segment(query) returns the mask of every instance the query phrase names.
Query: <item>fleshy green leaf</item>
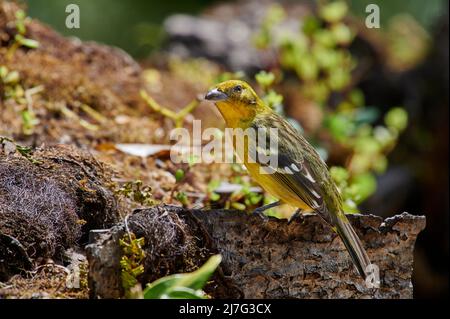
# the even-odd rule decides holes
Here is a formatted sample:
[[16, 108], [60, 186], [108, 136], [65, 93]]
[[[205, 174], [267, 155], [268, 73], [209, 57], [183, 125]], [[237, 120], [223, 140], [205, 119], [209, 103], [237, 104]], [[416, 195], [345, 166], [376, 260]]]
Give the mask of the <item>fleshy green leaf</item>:
[[172, 288], [176, 287], [181, 278], [182, 278], [183, 274], [176, 274], [161, 278], [150, 284], [147, 287], [144, 291], [144, 299], [157, 299], [161, 298], [164, 294], [168, 294]]
[[311, 35], [320, 28], [320, 21], [314, 16], [307, 16], [304, 20], [303, 22], [302, 29], [303, 32], [308, 35]]
[[184, 179], [185, 175], [185, 174], [184, 170], [180, 169], [178, 169], [175, 173], [176, 182], [180, 182]]
[[335, 1], [330, 3], [329, 3], [321, 7], [319, 11], [319, 15], [326, 21], [332, 23], [338, 22], [344, 18], [347, 13], [348, 9], [348, 7], [345, 1]]
[[[147, 287], [144, 291], [144, 298], [149, 299], [170, 298], [171, 296], [190, 295], [196, 295], [198, 299], [198, 293], [194, 291], [201, 290], [221, 262], [221, 255], [214, 255], [200, 268], [193, 272], [185, 274], [176, 274], [161, 278], [150, 284]], [[171, 295], [173, 291], [175, 295]], [[182, 289], [187, 288], [192, 290]]]
[[358, 203], [360, 203], [371, 195], [376, 191], [377, 183], [375, 177], [375, 176], [370, 173], [366, 173], [355, 176], [352, 181], [351, 187], [354, 188], [354, 192], [358, 194], [357, 198], [354, 199], [356, 199]]
[[395, 130], [399, 131], [399, 132], [404, 130], [407, 126], [408, 122], [408, 115], [406, 111], [402, 108], [401, 107], [397, 107], [392, 109], [385, 115], [385, 122], [388, 127]]
[[346, 182], [349, 177], [349, 174], [347, 170], [347, 169], [344, 168], [339, 166], [334, 166], [330, 168], [330, 173], [334, 181], [335, 181], [338, 183], [344, 182], [345, 180]]
[[182, 287], [177, 287], [173, 289], [166, 295], [163, 295], [163, 299], [205, 299], [205, 294], [200, 290], [195, 290], [190, 288]]
[[19, 82], [20, 80], [20, 76], [18, 72], [16, 71], [11, 71], [4, 77], [3, 82], [6, 84], [15, 84]]
[[212, 192], [209, 197], [210, 200], [212, 201], [216, 201], [220, 200], [220, 195], [214, 192]]
[[33, 49], [35, 49], [39, 47], [39, 42], [35, 40], [26, 38], [24, 38], [18, 42], [20, 43], [20, 44], [26, 47]]
[[259, 85], [260, 85], [265, 89], [269, 88], [273, 83], [275, 79], [275, 75], [273, 73], [264, 71], [261, 71], [255, 75], [255, 78]]

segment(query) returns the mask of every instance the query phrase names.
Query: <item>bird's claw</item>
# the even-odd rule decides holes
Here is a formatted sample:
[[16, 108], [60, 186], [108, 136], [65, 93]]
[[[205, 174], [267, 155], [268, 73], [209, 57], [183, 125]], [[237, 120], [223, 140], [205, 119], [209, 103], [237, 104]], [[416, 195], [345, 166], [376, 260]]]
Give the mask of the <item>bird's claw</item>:
[[264, 210], [261, 210], [257, 208], [258, 209], [256, 209], [250, 214], [258, 216], [265, 221], [267, 221], [269, 219], [267, 215], [264, 214]]
[[264, 221], [268, 221], [269, 219], [269, 217], [263, 213], [265, 212], [265, 211], [271, 208], [279, 206], [281, 203], [281, 201], [277, 201], [272, 203], [271, 203], [264, 206], [261, 206], [255, 209], [252, 213], [252, 215], [259, 215]]
[[299, 209], [297, 209], [289, 218], [287, 224], [290, 225], [293, 220], [297, 218], [297, 217], [301, 215], [302, 211]]

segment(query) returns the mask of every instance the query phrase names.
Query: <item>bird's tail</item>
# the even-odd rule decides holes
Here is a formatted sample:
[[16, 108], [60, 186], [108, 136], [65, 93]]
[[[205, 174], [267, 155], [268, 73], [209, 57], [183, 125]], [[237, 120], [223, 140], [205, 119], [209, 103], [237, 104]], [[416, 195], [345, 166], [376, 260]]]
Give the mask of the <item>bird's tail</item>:
[[344, 214], [338, 214], [341, 216], [336, 216], [335, 225], [336, 231], [342, 240], [348, 251], [360, 275], [365, 279], [367, 275], [368, 267], [371, 263], [369, 258], [361, 242], [349, 221]]

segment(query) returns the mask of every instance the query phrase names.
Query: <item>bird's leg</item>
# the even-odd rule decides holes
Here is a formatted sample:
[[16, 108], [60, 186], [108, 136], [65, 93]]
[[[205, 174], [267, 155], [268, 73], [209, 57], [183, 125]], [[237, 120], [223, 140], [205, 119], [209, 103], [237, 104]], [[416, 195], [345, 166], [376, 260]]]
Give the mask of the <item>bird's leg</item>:
[[288, 225], [296, 218], [302, 214], [302, 209], [298, 208], [290, 217], [288, 220]]
[[267, 217], [262, 213], [268, 209], [281, 205], [281, 201], [280, 200], [257, 208], [251, 213], [253, 214], [257, 214], [261, 216], [262, 217]]

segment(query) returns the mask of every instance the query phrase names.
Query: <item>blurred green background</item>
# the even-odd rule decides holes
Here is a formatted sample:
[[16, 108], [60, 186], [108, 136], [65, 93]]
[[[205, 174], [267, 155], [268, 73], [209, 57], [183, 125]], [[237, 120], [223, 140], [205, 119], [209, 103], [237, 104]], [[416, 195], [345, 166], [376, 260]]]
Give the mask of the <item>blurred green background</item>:
[[[168, 15], [176, 13], [186, 13], [195, 14], [214, 1], [209, 0], [179, 1], [132, 0], [128, 1], [118, 0], [62, 0], [55, 1], [43, 0], [29, 0], [25, 1], [29, 8], [28, 12], [30, 16], [45, 22], [66, 36], [76, 36], [83, 40], [92, 40], [120, 47], [124, 49], [134, 56], [141, 57], [160, 46], [162, 38], [162, 22]], [[80, 8], [80, 29], [68, 29], [65, 25], [66, 16], [65, 9], [68, 4], [77, 4]]]
[[[66, 36], [76, 36], [83, 40], [93, 40], [120, 47], [136, 57], [143, 57], [153, 50], [159, 48], [164, 38], [162, 23], [168, 15], [176, 13], [197, 14], [210, 5], [221, 1], [205, 0], [188, 1], [180, 0], [167, 1], [145, 0], [132, 0], [128, 1], [118, 0], [26, 0], [30, 16], [45, 22]], [[445, 7], [447, 0], [434, 0], [430, 1], [414, 0], [350, 0], [349, 3], [353, 14], [366, 17], [365, 9], [367, 5], [373, 3], [379, 5], [381, 9], [381, 27], [385, 26], [391, 17], [400, 13], [409, 13], [429, 31], [436, 19]], [[73, 3], [80, 7], [81, 29], [66, 29], [65, 24], [66, 15], [65, 10], [67, 5]]]

